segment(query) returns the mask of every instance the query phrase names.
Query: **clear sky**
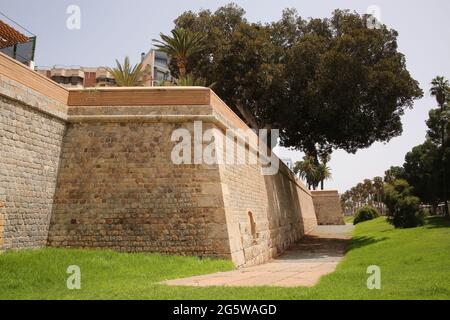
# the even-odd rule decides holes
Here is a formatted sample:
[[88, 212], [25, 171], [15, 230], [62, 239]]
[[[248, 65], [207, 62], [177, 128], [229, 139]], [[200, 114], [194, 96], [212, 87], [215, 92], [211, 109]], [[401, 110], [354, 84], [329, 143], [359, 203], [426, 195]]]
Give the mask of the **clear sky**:
[[[389, 0], [336, 0], [332, 1], [318, 0], [301, 1], [297, 0], [236, 0], [235, 2], [246, 10], [246, 17], [251, 21], [269, 22], [280, 18], [282, 10], [287, 7], [295, 7], [302, 17], [328, 17], [335, 8], [355, 10], [364, 14], [369, 6], [374, 5], [380, 9], [382, 22], [399, 32], [398, 42], [400, 51], [406, 55], [407, 66], [412, 75], [420, 84], [425, 93], [424, 98], [416, 102], [413, 110], [409, 110], [403, 118], [404, 131], [402, 136], [393, 139], [387, 144], [377, 143], [353, 155], [339, 150], [334, 152], [330, 164], [334, 178], [325, 184], [327, 188], [335, 188], [342, 192], [364, 179], [383, 174], [386, 169], [392, 165], [402, 165], [405, 153], [414, 146], [423, 142], [426, 130], [425, 122], [430, 108], [435, 106], [435, 100], [429, 96], [429, 83], [434, 76], [439, 75], [450, 77], [450, 29], [449, 24], [450, 0], [429, 0], [425, 1]], [[185, 10], [214, 9], [231, 1], [203, 0], [177, 1], [173, 0], [158, 1], [146, 0], [85, 0], [81, 1], [69, 0], [1, 0], [0, 10], [37, 35], [36, 64], [40, 66], [67, 65], [98, 66], [113, 65], [115, 57], [121, 59], [128, 54], [133, 62], [139, 62], [140, 52], [147, 52], [151, 46], [151, 39], [157, 38], [160, 32], [167, 33], [173, 28], [173, 20]], [[68, 5], [78, 5], [81, 10], [81, 28], [77, 30], [70, 30], [65, 26], [68, 16], [66, 12]], [[288, 156], [295, 161], [301, 159], [302, 155], [299, 151], [281, 150], [281, 156]]]

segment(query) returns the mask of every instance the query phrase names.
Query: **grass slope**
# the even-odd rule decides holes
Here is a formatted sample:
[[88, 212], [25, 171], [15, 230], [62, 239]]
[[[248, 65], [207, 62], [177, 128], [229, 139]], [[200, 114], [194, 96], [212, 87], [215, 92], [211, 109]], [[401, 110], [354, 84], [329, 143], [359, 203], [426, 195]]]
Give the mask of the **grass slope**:
[[[382, 217], [374, 220], [361, 223], [356, 226], [352, 243], [346, 256], [335, 272], [322, 278], [319, 284], [312, 288], [286, 288], [264, 287], [233, 288], [219, 287], [200, 288], [190, 287], [172, 287], [155, 284], [162, 280], [233, 269], [232, 264], [228, 261], [206, 259], [202, 260], [192, 257], [165, 256], [156, 254], [128, 254], [109, 251], [55, 249], [49, 248], [16, 252], [8, 252], [0, 255], [0, 299], [199, 299], [450, 299], [450, 223], [439, 218], [431, 218], [425, 226], [412, 229], [393, 229]], [[82, 290], [67, 290], [66, 285], [66, 270], [69, 265], [80, 265], [82, 275]], [[378, 265], [381, 269], [382, 290], [368, 290], [366, 286], [367, 277], [366, 270], [369, 265]]]

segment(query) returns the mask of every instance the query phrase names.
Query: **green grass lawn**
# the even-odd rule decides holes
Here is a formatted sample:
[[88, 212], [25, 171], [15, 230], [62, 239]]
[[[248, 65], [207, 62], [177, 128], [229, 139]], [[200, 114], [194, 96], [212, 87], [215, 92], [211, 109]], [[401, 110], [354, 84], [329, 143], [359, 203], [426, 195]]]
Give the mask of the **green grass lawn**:
[[[430, 218], [425, 226], [412, 229], [395, 230], [381, 218], [357, 224], [348, 253], [335, 272], [322, 278], [318, 285], [312, 288], [291, 288], [257, 287], [238, 288], [214, 287], [203, 288], [187, 287], [173, 287], [155, 284], [162, 280], [233, 269], [232, 264], [228, 261], [148, 254], [128, 254], [109, 251], [87, 250], [45, 249], [16, 252], [8, 252], [0, 255], [0, 299], [212, 299], [450, 299], [450, 223], [439, 218]], [[82, 276], [82, 290], [67, 290], [66, 285], [66, 270], [69, 265], [80, 265]], [[381, 290], [369, 290], [366, 286], [367, 277], [366, 270], [369, 265], [378, 265], [381, 269]]]

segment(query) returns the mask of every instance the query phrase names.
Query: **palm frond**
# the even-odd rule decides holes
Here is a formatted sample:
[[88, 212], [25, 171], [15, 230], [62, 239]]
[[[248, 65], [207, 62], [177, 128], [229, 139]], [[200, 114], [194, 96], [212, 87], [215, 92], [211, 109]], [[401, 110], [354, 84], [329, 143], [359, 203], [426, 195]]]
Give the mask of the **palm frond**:
[[144, 70], [142, 70], [142, 63], [136, 64], [132, 68], [130, 62], [129, 57], [125, 57], [123, 64], [122, 64], [116, 59], [116, 68], [106, 68], [112, 75], [115, 80], [116, 84], [120, 87], [124, 87], [141, 86], [142, 84], [142, 78], [144, 74]]

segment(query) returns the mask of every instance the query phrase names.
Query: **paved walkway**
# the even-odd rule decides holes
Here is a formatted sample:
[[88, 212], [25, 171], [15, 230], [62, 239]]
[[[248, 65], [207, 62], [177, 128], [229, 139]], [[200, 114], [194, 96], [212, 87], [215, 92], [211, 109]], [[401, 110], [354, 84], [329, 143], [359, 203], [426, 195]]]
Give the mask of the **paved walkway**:
[[163, 282], [163, 284], [186, 286], [278, 286], [282, 287], [313, 286], [318, 282], [321, 276], [333, 272], [344, 255], [346, 246], [350, 239], [350, 233], [354, 226], [348, 224], [341, 226], [319, 226], [313, 231], [293, 246], [281, 256], [264, 264], [227, 272], [223, 272], [180, 279], [170, 280]]

